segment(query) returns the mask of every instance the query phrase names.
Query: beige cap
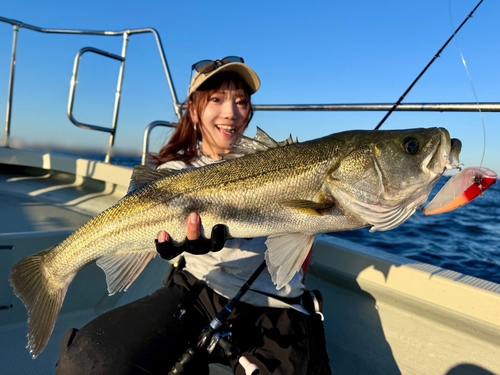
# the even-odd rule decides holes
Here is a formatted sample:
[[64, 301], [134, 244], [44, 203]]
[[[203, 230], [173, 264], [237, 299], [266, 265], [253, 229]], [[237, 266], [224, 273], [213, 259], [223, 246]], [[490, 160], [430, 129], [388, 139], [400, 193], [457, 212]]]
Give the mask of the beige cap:
[[257, 74], [249, 67], [243, 63], [235, 62], [225, 64], [207, 73], [196, 72], [191, 81], [191, 84], [188, 93], [188, 97], [201, 86], [201, 85], [212, 77], [220, 73], [225, 72], [233, 72], [237, 74], [247, 83], [251, 90], [250, 95], [254, 94], [260, 87], [260, 80]]

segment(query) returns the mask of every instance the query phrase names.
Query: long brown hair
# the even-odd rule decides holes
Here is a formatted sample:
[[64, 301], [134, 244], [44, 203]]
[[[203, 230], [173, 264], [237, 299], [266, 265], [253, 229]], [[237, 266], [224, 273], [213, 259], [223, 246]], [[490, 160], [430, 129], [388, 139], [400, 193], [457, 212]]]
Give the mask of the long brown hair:
[[199, 144], [202, 140], [200, 124], [196, 126], [187, 107], [188, 101], [200, 119], [211, 96], [215, 93], [219, 91], [224, 84], [233, 83], [237, 90], [237, 95], [244, 97], [248, 102], [250, 109], [245, 120], [244, 130], [248, 126], [253, 116], [253, 109], [251, 105], [251, 90], [244, 80], [237, 74], [233, 73], [222, 72], [214, 76], [192, 93], [185, 106], [185, 110], [174, 132], [169, 141], [160, 151], [157, 155], [150, 155], [149, 164], [157, 167], [165, 162], [177, 160], [182, 161], [188, 164], [199, 155]]

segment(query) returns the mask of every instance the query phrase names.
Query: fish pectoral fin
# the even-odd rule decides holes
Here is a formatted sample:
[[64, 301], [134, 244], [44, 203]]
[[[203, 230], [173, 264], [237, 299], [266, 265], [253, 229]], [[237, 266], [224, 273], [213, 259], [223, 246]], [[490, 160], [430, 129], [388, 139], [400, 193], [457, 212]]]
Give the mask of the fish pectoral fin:
[[308, 215], [319, 216], [323, 215], [325, 211], [331, 209], [336, 204], [333, 202], [327, 202], [329, 201], [321, 202], [316, 202], [308, 200], [291, 200], [287, 201], [281, 201], [280, 203], [284, 206], [298, 211], [304, 214]]
[[128, 193], [134, 192], [150, 182], [170, 176], [179, 171], [165, 168], [155, 170], [149, 167], [143, 165], [139, 165], [134, 168], [128, 190], [127, 194]]
[[278, 290], [284, 287], [294, 276], [300, 269], [311, 249], [315, 239], [316, 235], [300, 233], [287, 233], [287, 234], [270, 235], [266, 241], [267, 250], [265, 254], [266, 263], [273, 282], [275, 283]]
[[128, 251], [121, 251], [108, 256], [101, 257], [95, 263], [105, 272], [109, 296], [113, 295], [117, 292], [126, 291], [142, 272], [147, 265], [157, 254], [156, 250], [152, 251], [146, 251], [143, 249], [140, 250]]

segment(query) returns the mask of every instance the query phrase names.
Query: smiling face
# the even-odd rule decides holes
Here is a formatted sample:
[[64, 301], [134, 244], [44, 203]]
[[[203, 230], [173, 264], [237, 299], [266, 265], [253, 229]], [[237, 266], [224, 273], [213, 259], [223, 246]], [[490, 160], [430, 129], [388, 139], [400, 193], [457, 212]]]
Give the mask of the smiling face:
[[249, 97], [242, 89], [237, 87], [233, 80], [223, 82], [217, 89], [209, 91], [206, 104], [199, 112], [191, 104], [190, 111], [193, 121], [200, 126], [202, 141], [201, 151], [215, 160], [220, 160], [220, 155], [229, 153], [233, 147], [232, 145], [239, 142], [238, 134], [242, 134], [248, 125], [251, 108]]

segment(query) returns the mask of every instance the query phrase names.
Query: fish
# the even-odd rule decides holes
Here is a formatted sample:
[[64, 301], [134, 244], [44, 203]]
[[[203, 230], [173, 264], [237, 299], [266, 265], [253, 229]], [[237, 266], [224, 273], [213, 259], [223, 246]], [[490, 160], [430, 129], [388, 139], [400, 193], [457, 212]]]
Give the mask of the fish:
[[497, 175], [493, 170], [483, 167], [469, 167], [460, 171], [449, 180], [428, 205], [423, 208], [423, 212], [425, 216], [437, 215], [455, 210], [468, 204], [484, 193], [489, 187], [496, 183], [497, 179]]
[[288, 283], [300, 268], [318, 234], [371, 227], [370, 231], [387, 231], [401, 225], [426, 201], [434, 185], [446, 170], [457, 168], [460, 141], [451, 139], [448, 131], [443, 128], [371, 131], [362, 130], [342, 132], [300, 143], [294, 141], [276, 142], [259, 128], [255, 139], [243, 138], [233, 151], [241, 157], [195, 169], [177, 171], [153, 169], [138, 165], [133, 172], [128, 193], [114, 205], [92, 219], [59, 244], [20, 261], [11, 270], [10, 282], [16, 296], [21, 299], [28, 311], [28, 347], [34, 359], [40, 354], [48, 343], [61, 308], [69, 285], [80, 270], [94, 261], [105, 273], [109, 295], [128, 288], [157, 254], [154, 241], [159, 230], [167, 230], [174, 246], [182, 245], [186, 234], [186, 219], [191, 212], [197, 212], [202, 220], [202, 235], [206, 237], [217, 223], [227, 225], [229, 238], [267, 237], [265, 259], [273, 281], [278, 290]]

